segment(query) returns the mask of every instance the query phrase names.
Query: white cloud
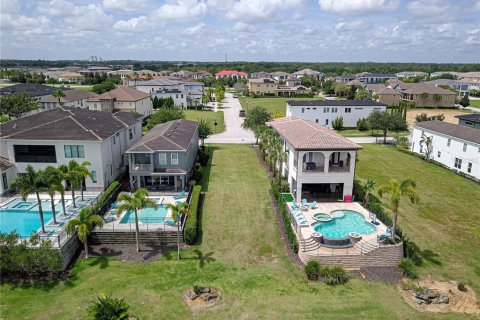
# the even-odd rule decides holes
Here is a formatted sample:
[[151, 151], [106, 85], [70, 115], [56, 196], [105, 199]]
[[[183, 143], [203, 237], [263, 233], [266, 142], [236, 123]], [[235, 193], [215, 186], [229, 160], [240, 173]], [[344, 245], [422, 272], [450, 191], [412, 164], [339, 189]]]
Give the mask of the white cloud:
[[112, 17], [108, 15], [97, 5], [90, 4], [88, 5], [75, 7], [74, 11], [74, 15], [67, 17], [64, 19], [66, 23], [70, 28], [70, 29], [84, 31], [107, 31], [106, 26], [110, 25], [112, 21]]
[[233, 0], [207, 0], [207, 2], [209, 9], [216, 10], [227, 10], [231, 8], [234, 5], [235, 1]]
[[204, 30], [205, 26], [205, 23], [201, 22], [201, 23], [195, 25], [191, 27], [182, 29], [180, 32], [181, 34], [189, 36], [190, 35], [194, 35], [199, 33]]
[[480, 12], [480, 1], [477, 1], [474, 6], [473, 9], [474, 12]]
[[318, 2], [322, 10], [330, 12], [333, 12], [342, 14], [353, 15], [381, 13], [394, 10], [398, 8], [401, 0], [319, 0]]
[[337, 22], [335, 26], [335, 30], [342, 31], [360, 31], [364, 32], [366, 28], [367, 28], [371, 27], [371, 23], [368, 22], [363, 20], [351, 20], [347, 21], [341, 21]]
[[420, 0], [422, 1], [416, 0], [418, 1], [412, 1], [407, 4], [407, 9], [414, 17], [419, 18], [427, 18], [431, 17], [438, 18], [444, 15], [449, 14], [450, 6], [445, 2], [441, 0]]
[[103, 7], [105, 10], [122, 11], [127, 12], [134, 11], [145, 6], [145, 0], [103, 0]]
[[1, 14], [14, 14], [19, 12], [21, 7], [19, 2], [17, 1], [19, 0], [1, 0], [0, 3], [0, 10]]
[[252, 25], [242, 22], [238, 22], [234, 25], [233, 29], [234, 31], [239, 32], [254, 32], [254, 28]]
[[147, 30], [150, 25], [148, 17], [144, 16], [140, 16], [127, 20], [120, 20], [115, 23], [113, 27], [116, 30], [122, 32], [142, 32], [146, 30]]
[[182, 22], [187, 22], [196, 21], [202, 18], [206, 15], [208, 10], [207, 5], [204, 1], [190, 0], [177, 0], [172, 3], [167, 3], [159, 7], [154, 13], [154, 18], [162, 20], [168, 20]]
[[253, 23], [258, 22], [262, 22], [266, 20], [275, 20], [279, 18], [280, 14], [287, 10], [295, 10], [300, 8], [303, 4], [303, 0], [241, 0], [234, 3], [230, 10], [227, 11], [226, 18], [233, 20]]
[[76, 8], [75, 5], [67, 1], [61, 0], [53, 0], [49, 2], [40, 2], [37, 6], [37, 11], [42, 14], [49, 16], [59, 17], [63, 17], [75, 15]]

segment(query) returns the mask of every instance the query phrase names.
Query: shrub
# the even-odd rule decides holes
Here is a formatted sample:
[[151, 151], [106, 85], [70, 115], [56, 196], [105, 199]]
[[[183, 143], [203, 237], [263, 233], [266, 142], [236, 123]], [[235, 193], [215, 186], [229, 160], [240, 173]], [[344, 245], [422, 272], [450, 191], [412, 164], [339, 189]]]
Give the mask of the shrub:
[[457, 286], [458, 290], [462, 292], [467, 292], [468, 290], [465, 283], [463, 282], [459, 282]]
[[186, 243], [190, 245], [194, 244], [198, 234], [198, 208], [201, 191], [201, 185], [197, 185], [192, 188], [192, 192], [189, 205], [190, 214], [187, 218], [184, 229], [184, 239]]
[[360, 131], [368, 131], [369, 129], [369, 125], [367, 119], [363, 118], [358, 120], [356, 126], [357, 124], [357, 129]]
[[338, 130], [342, 130], [343, 128], [343, 117], [337, 117], [336, 119], [332, 121], [332, 125], [333, 129]]
[[109, 295], [100, 294], [94, 302], [87, 308], [88, 318], [94, 320], [119, 320], [128, 319], [128, 312], [129, 306], [123, 298], [115, 298]]
[[328, 267], [330, 266], [325, 266], [320, 269], [320, 274], [324, 279], [325, 283], [328, 285], [334, 286], [347, 283], [349, 279], [349, 277], [346, 272], [342, 267], [338, 266]]
[[198, 161], [204, 168], [208, 163], [209, 157], [208, 153], [202, 152], [198, 154]]
[[284, 200], [280, 191], [280, 186], [276, 183], [272, 183], [272, 190], [276, 201], [279, 207], [280, 214], [284, 223], [286, 233], [289, 243], [290, 248], [296, 253], [298, 253], [299, 246], [297, 238], [291, 224], [290, 216]]
[[311, 280], [318, 280], [320, 273], [321, 266], [319, 262], [320, 261], [313, 260], [309, 260], [305, 266], [305, 268], [304, 269], [308, 279]]
[[194, 168], [191, 179], [192, 179], [200, 183], [201, 180], [203, 176], [201, 169], [200, 169], [196, 167], [197, 168]]
[[115, 181], [111, 183], [109, 187], [103, 191], [98, 200], [92, 208], [93, 212], [97, 213], [95, 214], [103, 215], [104, 213], [108, 208], [114, 200], [115, 197], [114, 197], [116, 193], [118, 193], [120, 189], [120, 185], [119, 181], [115, 180]]
[[411, 259], [406, 258], [401, 260], [398, 265], [400, 271], [403, 275], [412, 279], [418, 279], [418, 276], [417, 271], [413, 262]]

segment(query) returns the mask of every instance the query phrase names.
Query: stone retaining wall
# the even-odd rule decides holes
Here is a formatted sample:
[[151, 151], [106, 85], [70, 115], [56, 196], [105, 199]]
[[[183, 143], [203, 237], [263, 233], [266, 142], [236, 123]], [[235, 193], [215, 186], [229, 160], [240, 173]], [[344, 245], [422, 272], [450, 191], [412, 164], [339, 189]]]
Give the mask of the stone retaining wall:
[[62, 265], [62, 269], [65, 270], [69, 264], [76, 252], [80, 244], [80, 242], [76, 233], [72, 235], [64, 242], [59, 250], [60, 252]]
[[335, 255], [317, 255], [319, 256], [311, 255], [307, 255], [309, 260], [317, 260], [326, 265], [335, 265], [347, 268], [377, 267], [386, 267], [397, 266], [400, 260], [404, 258], [403, 251], [403, 243], [400, 244], [381, 246], [365, 254]]
[[[106, 231], [94, 230], [90, 236], [90, 244], [135, 244], [136, 240], [135, 231]], [[139, 234], [139, 240], [141, 244], [154, 244], [158, 245], [175, 244], [177, 243], [177, 232], [175, 231], [148, 232], [140, 231]], [[183, 237], [184, 236], [180, 235], [180, 241], [183, 242]]]

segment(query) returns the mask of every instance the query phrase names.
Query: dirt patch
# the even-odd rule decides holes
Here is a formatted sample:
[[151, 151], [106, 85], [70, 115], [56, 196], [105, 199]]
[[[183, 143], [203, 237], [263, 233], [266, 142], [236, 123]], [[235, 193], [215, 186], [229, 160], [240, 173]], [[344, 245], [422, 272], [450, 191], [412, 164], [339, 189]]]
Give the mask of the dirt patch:
[[140, 244], [140, 252], [136, 252], [136, 244], [104, 244], [102, 245], [93, 245], [89, 246], [89, 257], [113, 257], [126, 262], [134, 262], [136, 263], [153, 261], [167, 254], [173, 250], [176, 250], [177, 246], [175, 245], [152, 245]]
[[448, 296], [448, 303], [437, 304], [431, 303], [430, 304], [424, 303], [418, 304], [414, 296], [415, 288], [405, 288], [405, 286], [399, 285], [398, 287], [401, 294], [407, 302], [410, 305], [417, 310], [424, 312], [442, 313], [451, 312], [462, 313], [476, 315], [480, 315], [480, 309], [478, 308], [476, 295], [474, 290], [466, 285], [466, 291], [460, 291], [458, 288], [458, 283], [452, 281], [448, 282], [430, 281], [419, 281], [416, 286], [423, 288], [427, 288]]
[[399, 283], [402, 278], [397, 266], [391, 267], [364, 267], [360, 269], [360, 274], [362, 278], [368, 281], [378, 281], [390, 283]]
[[209, 287], [194, 287], [187, 290], [182, 295], [183, 299], [192, 312], [198, 312], [204, 310], [209, 310], [217, 308], [220, 306], [221, 296], [220, 291], [217, 289]]
[[459, 110], [451, 109], [409, 109], [407, 113], [407, 122], [409, 126], [413, 125], [416, 121], [415, 118], [416, 116], [422, 114], [420, 113], [425, 113], [429, 116], [437, 115], [442, 114], [445, 116], [444, 122], [450, 122], [448, 123], [458, 124], [458, 119], [454, 117], [457, 115], [463, 115], [466, 113]]

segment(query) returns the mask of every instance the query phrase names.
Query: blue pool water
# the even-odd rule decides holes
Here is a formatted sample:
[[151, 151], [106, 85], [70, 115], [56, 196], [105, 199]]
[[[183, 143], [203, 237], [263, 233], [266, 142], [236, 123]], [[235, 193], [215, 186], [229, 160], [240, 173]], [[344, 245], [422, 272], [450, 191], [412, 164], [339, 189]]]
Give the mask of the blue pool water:
[[[138, 215], [139, 221], [146, 224], [151, 223], [163, 223], [165, 220], [166, 215], [167, 217], [168, 210], [165, 205], [158, 205], [157, 209], [152, 208], [148, 207], [140, 211]], [[134, 212], [128, 211], [122, 218], [119, 223], [123, 224], [130, 223], [135, 223], [135, 216]]]
[[326, 238], [330, 238], [335, 239], [344, 238], [348, 237], [350, 232], [356, 232], [364, 235], [373, 233], [377, 229], [373, 225], [365, 221], [365, 219], [363, 215], [355, 211], [347, 210], [338, 210], [344, 213], [343, 217], [334, 218], [334, 219], [328, 222], [320, 222], [313, 224], [315, 231], [322, 233]]

